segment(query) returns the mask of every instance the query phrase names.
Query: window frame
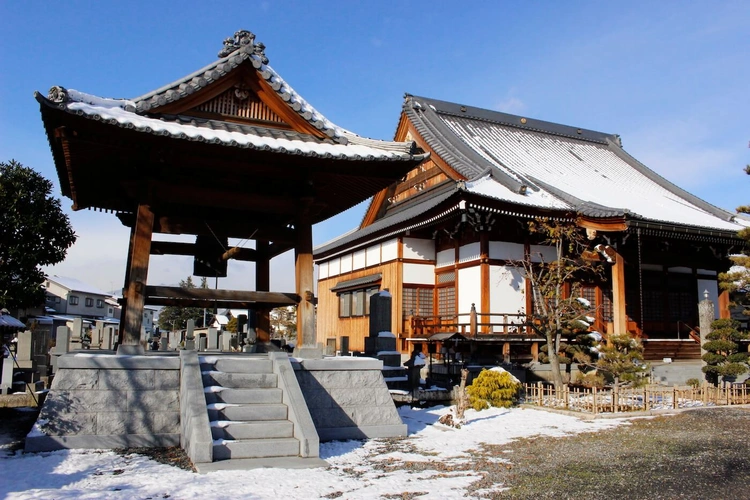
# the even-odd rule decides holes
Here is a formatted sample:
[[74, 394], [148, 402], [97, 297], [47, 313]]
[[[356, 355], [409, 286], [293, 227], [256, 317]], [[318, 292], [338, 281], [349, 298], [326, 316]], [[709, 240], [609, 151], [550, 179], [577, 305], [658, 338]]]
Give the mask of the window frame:
[[[369, 304], [371, 296], [380, 291], [380, 285], [378, 285], [350, 289], [345, 291], [337, 292], [338, 304], [338, 314], [339, 318], [358, 318], [367, 317], [371, 314]], [[355, 296], [359, 296], [360, 303], [356, 302]], [[343, 310], [346, 305], [346, 311]]]
[[70, 295], [68, 299], [69, 306], [70, 305], [79, 305], [79, 297], [75, 295]]

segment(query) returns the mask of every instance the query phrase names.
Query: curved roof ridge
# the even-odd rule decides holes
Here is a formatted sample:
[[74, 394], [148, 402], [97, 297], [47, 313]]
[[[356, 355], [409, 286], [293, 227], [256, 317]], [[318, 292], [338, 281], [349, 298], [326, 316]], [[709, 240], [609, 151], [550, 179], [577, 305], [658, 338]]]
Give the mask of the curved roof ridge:
[[607, 139], [619, 143], [619, 135], [611, 134], [550, 122], [472, 106], [418, 96], [412, 96], [418, 99], [423, 100], [434, 109], [436, 113], [468, 118], [511, 126], [517, 128], [595, 142], [607, 145]]
[[[428, 115], [438, 112], [428, 104], [427, 108], [417, 100], [422, 98], [407, 94], [403, 106], [404, 111], [409, 117], [422, 136], [441, 157], [454, 167], [460, 165], [465, 167], [464, 172], [458, 171], [467, 178], [473, 178], [483, 173], [491, 165], [462, 141], [465, 147], [457, 148], [445, 136], [449, 134], [460, 141], [454, 132], [444, 125], [441, 120], [431, 120]], [[522, 190], [523, 183], [503, 172], [498, 172], [494, 179], [515, 193]]]

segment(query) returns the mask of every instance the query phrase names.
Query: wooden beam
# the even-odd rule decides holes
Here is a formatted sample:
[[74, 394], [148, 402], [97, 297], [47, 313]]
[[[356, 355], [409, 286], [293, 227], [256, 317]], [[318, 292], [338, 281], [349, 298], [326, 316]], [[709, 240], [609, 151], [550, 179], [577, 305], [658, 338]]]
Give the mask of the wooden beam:
[[159, 286], [148, 286], [146, 289], [146, 294], [149, 298], [149, 304], [157, 304], [153, 300], [166, 299], [205, 300], [211, 301], [214, 300], [233, 301], [251, 303], [260, 305], [267, 304], [272, 304], [274, 307], [278, 305], [295, 305], [301, 300], [297, 294], [277, 292], [232, 290], [219, 290], [199, 288], [190, 288]]
[[[190, 243], [163, 241], [153, 241], [151, 247], [151, 255], [177, 255], [196, 256], [195, 244]], [[231, 259], [242, 261], [247, 261], [254, 262], [257, 258], [257, 253], [255, 249], [249, 248], [234, 247], [224, 253], [228, 255], [226, 260]]]
[[[268, 291], [270, 288], [270, 259], [267, 251], [269, 246], [267, 242], [259, 241], [256, 244], [258, 256], [255, 267], [256, 271], [256, 279], [255, 288], [259, 291]], [[270, 313], [270, 307], [262, 307], [256, 310], [256, 329], [257, 341], [265, 343], [270, 341], [271, 336]]]
[[122, 345], [133, 346], [140, 346], [142, 320], [146, 294], [146, 288], [154, 215], [149, 206], [145, 205], [138, 206], [135, 229], [133, 236], [132, 252], [129, 257], [130, 265], [128, 273], [128, 286], [126, 298], [127, 307], [124, 313]]

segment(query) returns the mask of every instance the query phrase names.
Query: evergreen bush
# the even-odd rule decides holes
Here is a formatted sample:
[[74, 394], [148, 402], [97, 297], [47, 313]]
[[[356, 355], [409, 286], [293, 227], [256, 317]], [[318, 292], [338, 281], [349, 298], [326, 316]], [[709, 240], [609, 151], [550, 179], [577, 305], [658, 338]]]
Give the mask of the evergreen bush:
[[519, 391], [521, 385], [518, 380], [506, 371], [492, 370], [483, 369], [481, 373], [474, 379], [471, 385], [466, 389], [469, 396], [469, 405], [474, 409], [478, 411], [492, 407], [496, 407], [507, 408], [513, 405], [517, 400]]

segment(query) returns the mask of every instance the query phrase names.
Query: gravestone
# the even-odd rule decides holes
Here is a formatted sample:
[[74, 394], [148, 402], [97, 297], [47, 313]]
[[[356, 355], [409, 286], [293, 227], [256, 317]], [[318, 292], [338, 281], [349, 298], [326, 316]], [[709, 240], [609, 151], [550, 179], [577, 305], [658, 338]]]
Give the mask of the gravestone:
[[160, 351], [165, 351], [169, 350], [169, 336], [167, 332], [161, 332], [160, 343]]
[[207, 344], [206, 348], [209, 350], [217, 350], [219, 347], [218, 340], [219, 338], [217, 329], [212, 327], [208, 329], [207, 338]]
[[[2, 368], [0, 372], [0, 394], [6, 395], [11, 391], [12, 387], [14, 362], [13, 356], [8, 349], [7, 353], [8, 357], [0, 356], [0, 363], [2, 364]], [[3, 349], [2, 353], [7, 352]]]
[[198, 338], [198, 351], [202, 352], [207, 350], [207, 338], [202, 333]]
[[186, 335], [185, 342], [185, 350], [195, 350], [196, 348], [195, 335], [194, 337], [195, 320], [191, 319], [187, 321]]
[[221, 338], [222, 343], [221, 348], [221, 350], [226, 352], [231, 351], [231, 338], [232, 336], [230, 332], [224, 332], [222, 333]]

